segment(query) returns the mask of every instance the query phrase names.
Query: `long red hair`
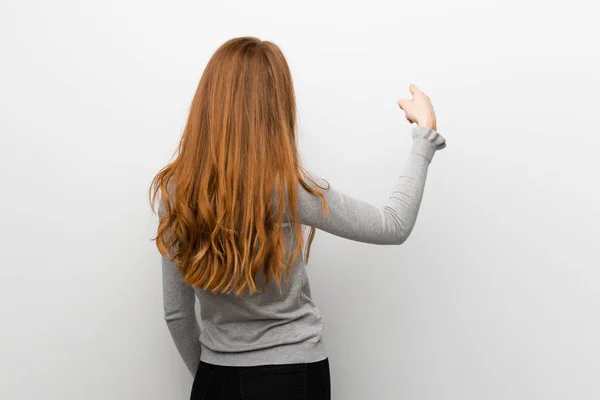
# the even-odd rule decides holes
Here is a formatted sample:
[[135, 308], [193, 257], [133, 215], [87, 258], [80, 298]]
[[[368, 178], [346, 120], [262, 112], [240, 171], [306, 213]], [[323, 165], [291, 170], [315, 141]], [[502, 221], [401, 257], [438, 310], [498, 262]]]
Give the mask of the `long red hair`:
[[[174, 160], [159, 171], [152, 181], [149, 194], [153, 212], [160, 192], [159, 216], [160, 220], [155, 240], [160, 253], [171, 258], [177, 264], [185, 283], [214, 292], [241, 294], [248, 290], [250, 294], [259, 291], [255, 281], [256, 273], [262, 270], [268, 283], [272, 275], [280, 288], [283, 271], [288, 277], [294, 259], [301, 253], [304, 242], [303, 227], [297, 220], [297, 182], [310, 193], [321, 197], [326, 215], [327, 207], [324, 195], [302, 180], [300, 159], [297, 148], [295, 95], [290, 71], [282, 51], [274, 43], [251, 37], [230, 39], [218, 48], [206, 66], [191, 104], [189, 116]], [[286, 264], [283, 225], [284, 215], [294, 226], [297, 244]], [[306, 252], [307, 262], [316, 229], [311, 226]]]

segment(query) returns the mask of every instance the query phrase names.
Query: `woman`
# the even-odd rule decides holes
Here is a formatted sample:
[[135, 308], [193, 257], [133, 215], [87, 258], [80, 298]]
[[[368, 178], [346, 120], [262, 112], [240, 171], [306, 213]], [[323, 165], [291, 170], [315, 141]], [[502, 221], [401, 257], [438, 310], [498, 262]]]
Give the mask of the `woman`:
[[[375, 244], [400, 245], [407, 239], [415, 223], [422, 198], [428, 167], [436, 150], [446, 147], [445, 139], [436, 131], [436, 118], [428, 96], [411, 84], [412, 98], [397, 101], [409, 122], [415, 124], [412, 132], [413, 142], [405, 165], [385, 206], [379, 208], [341, 192], [317, 174], [302, 167], [297, 149], [295, 95], [289, 68], [283, 54], [275, 44], [252, 37], [242, 37], [227, 41], [215, 53], [207, 64], [194, 97], [176, 158], [157, 174], [150, 189], [150, 199], [154, 210], [156, 199], [160, 197], [158, 213], [160, 220], [156, 240], [162, 256], [164, 317], [177, 348], [194, 379], [191, 399], [330, 399], [330, 370], [322, 335], [324, 326], [320, 312], [312, 298], [305, 267], [316, 228], [352, 240]], [[305, 261], [301, 255], [304, 244], [304, 226], [310, 227]], [[194, 311], [197, 296], [203, 324], [201, 330]]]

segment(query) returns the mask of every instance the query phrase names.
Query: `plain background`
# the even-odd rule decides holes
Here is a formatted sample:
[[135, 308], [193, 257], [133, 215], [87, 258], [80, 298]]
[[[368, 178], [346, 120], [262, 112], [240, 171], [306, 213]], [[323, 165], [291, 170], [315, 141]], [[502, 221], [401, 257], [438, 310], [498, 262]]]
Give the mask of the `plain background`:
[[430, 167], [420, 214], [411, 237], [401, 246], [378, 246], [349, 241], [317, 231], [308, 266], [314, 297], [324, 316], [334, 399], [489, 399], [600, 399], [600, 304], [598, 115], [599, 71], [597, 12], [579, 1], [561, 2], [536, 1], [280, 2], [27, 1], [3, 0], [0, 4], [0, 90], [2, 254], [0, 282], [1, 304], [0, 399], [187, 399], [192, 379], [179, 357], [163, 321], [159, 255], [151, 239], [158, 222], [148, 206], [147, 191], [152, 176], [168, 162], [176, 148], [198, 80], [209, 57], [228, 38], [249, 35], [276, 42], [285, 53], [293, 73], [298, 100], [300, 149], [305, 164], [348, 194], [384, 206], [411, 146], [410, 127], [396, 103], [412, 82], [430, 95], [438, 115], [438, 130], [447, 140], [447, 148], [437, 152]]

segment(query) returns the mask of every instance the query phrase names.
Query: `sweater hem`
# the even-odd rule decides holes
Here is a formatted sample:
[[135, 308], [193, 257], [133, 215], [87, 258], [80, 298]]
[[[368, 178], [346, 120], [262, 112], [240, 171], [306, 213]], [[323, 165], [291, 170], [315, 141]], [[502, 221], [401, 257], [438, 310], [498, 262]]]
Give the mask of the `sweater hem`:
[[327, 352], [323, 340], [321, 339], [317, 342], [306, 342], [286, 344], [264, 349], [260, 349], [242, 352], [218, 352], [212, 350], [201, 343], [201, 351], [200, 360], [207, 363], [224, 366], [246, 366], [273, 365], [317, 362], [327, 358]]

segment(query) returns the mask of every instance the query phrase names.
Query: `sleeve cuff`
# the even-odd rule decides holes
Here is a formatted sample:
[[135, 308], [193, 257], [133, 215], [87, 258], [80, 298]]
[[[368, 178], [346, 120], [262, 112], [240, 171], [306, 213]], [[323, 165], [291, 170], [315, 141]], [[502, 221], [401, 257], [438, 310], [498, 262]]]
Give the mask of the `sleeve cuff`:
[[427, 159], [430, 164], [437, 149], [440, 150], [446, 147], [446, 139], [436, 131], [429, 128], [418, 126], [414, 126], [412, 129], [413, 144], [410, 153], [420, 155]]

